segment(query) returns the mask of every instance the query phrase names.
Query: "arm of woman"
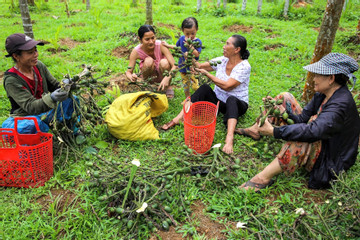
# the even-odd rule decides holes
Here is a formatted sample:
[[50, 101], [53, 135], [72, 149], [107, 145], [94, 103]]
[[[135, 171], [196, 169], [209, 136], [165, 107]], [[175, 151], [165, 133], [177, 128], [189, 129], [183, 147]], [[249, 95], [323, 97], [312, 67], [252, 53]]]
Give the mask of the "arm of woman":
[[[161, 46], [161, 51], [162, 53], [165, 57], [170, 65], [170, 71], [176, 69], [175, 62], [175, 61], [171, 53], [168, 48], [162, 45]], [[171, 75], [163, 78], [158, 88], [158, 90], [164, 90], [169, 86], [171, 78], [172, 78]]]
[[135, 67], [136, 63], [136, 61], [139, 57], [137, 51], [134, 49], [133, 49], [130, 55], [129, 59], [129, 63], [128, 68], [125, 74], [126, 74], [126, 77], [131, 81], [136, 81], [138, 77], [137, 76], [133, 71]]
[[315, 120], [309, 123], [300, 123], [291, 125], [287, 125], [280, 127], [274, 129], [273, 133], [275, 138], [281, 139], [289, 141], [314, 142], [319, 140], [323, 140], [327, 139], [340, 132], [344, 125], [345, 121], [345, 117], [347, 109], [345, 104], [337, 104], [331, 104], [331, 106], [327, 106]]
[[226, 91], [229, 91], [240, 85], [241, 83], [233, 78], [229, 78], [228, 81], [226, 81], [222, 80], [211, 74], [206, 70], [204, 69], [200, 69], [198, 68], [194, 70], [196, 70], [203, 74], [207, 77], [217, 86]]
[[26, 87], [20, 83], [18, 83], [10, 81], [6, 81], [5, 84], [5, 89], [9, 97], [11, 97], [19, 106], [21, 108], [25, 111], [30, 115], [37, 115], [56, 107], [56, 102], [54, 102], [51, 98], [50, 93], [44, 94], [43, 95], [41, 99], [36, 99]]

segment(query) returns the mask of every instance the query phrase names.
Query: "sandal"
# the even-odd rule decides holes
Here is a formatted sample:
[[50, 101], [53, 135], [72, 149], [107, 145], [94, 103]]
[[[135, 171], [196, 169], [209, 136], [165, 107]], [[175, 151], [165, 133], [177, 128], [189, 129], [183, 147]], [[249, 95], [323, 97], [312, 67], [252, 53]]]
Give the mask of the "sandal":
[[174, 126], [179, 124], [177, 123], [175, 123], [172, 119], [171, 121], [165, 124], [160, 128], [165, 131], [169, 130], [169, 129], [174, 127]]
[[262, 191], [261, 190], [266, 188], [269, 187], [274, 184], [275, 181], [272, 179], [266, 184], [261, 184], [250, 181], [250, 180], [245, 183], [244, 187], [250, 187], [254, 189], [256, 188], [259, 189], [254, 192], [258, 193]]
[[233, 131], [237, 134], [252, 138], [253, 140], [257, 141], [261, 139], [261, 135], [258, 135], [258, 137], [255, 137], [246, 132], [246, 129], [240, 128], [236, 129]]
[[174, 90], [172, 89], [167, 89], [165, 93], [168, 99], [173, 99], [174, 97]]

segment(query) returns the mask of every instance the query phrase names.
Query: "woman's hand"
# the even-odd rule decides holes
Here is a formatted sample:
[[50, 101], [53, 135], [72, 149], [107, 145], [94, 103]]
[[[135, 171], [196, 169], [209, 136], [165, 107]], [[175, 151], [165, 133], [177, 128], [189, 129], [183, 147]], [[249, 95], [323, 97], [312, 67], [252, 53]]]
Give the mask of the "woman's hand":
[[161, 91], [166, 90], [169, 85], [170, 79], [170, 77], [166, 76], [168, 77], [164, 77], [160, 84], [158, 88], [158, 91]]
[[266, 117], [265, 122], [261, 127], [259, 126], [258, 130], [261, 135], [272, 136], [273, 136], [274, 127], [270, 124], [267, 118]]
[[208, 76], [206, 75], [210, 73], [207, 71], [208, 70], [197, 68], [195, 68], [196, 71], [205, 75], [206, 76]]
[[138, 78], [138, 76], [134, 73], [126, 72], [126, 77], [132, 82], [136, 82]]

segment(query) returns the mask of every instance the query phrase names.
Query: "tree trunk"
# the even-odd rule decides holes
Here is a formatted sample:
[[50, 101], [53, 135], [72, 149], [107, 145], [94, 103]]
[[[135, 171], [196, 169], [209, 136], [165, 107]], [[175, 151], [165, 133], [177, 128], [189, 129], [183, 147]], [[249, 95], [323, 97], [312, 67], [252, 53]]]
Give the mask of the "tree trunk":
[[221, 7], [220, 6], [221, 0], [217, 0], [217, 8]]
[[19, 0], [19, 5], [21, 13], [21, 18], [23, 23], [24, 33], [26, 35], [31, 38], [34, 38], [34, 34], [33, 33], [31, 19], [28, 7], [27, 0]]
[[198, 13], [201, 9], [202, 0], [197, 0], [197, 11]]
[[262, 2], [262, 0], [258, 0], [257, 14], [261, 14]]
[[227, 0], [223, 0], [223, 8], [225, 9], [227, 4]]
[[[312, 59], [310, 63], [313, 63], [318, 61], [324, 56], [331, 52], [339, 22], [341, 16], [342, 8], [345, 0], [328, 0], [325, 12], [321, 26], [319, 32]], [[308, 72], [306, 81], [303, 92], [303, 98], [306, 102], [310, 101], [314, 94], [314, 74], [309, 72]]]
[[131, 6], [133, 7], [137, 7], [137, 0], [132, 0], [132, 2]]
[[86, 0], [86, 10], [89, 11], [91, 7], [90, 6], [90, 0]]
[[289, 4], [289, 0], [285, 0], [284, 11], [284, 15], [283, 15], [286, 19], [288, 16]]
[[146, 24], [151, 25], [153, 25], [152, 10], [152, 0], [146, 0]]
[[246, 6], [247, 0], [243, 0], [242, 4], [242, 8], [241, 11], [244, 12], [246, 8]]

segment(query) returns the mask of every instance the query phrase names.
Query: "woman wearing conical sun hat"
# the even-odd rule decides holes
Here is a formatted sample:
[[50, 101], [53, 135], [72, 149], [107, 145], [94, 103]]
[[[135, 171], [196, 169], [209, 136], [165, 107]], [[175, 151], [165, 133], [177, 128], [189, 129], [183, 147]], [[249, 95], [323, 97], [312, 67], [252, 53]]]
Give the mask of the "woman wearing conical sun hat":
[[315, 74], [315, 94], [311, 101], [302, 109], [290, 93], [282, 93], [274, 99], [283, 99], [283, 103], [279, 107], [281, 113], [286, 112], [294, 124], [290, 125], [274, 126], [269, 122], [275, 122], [269, 117], [260, 128], [257, 123], [248, 128], [234, 130], [239, 134], [250, 137], [257, 140], [263, 135], [273, 136], [278, 139], [282, 139], [287, 141], [283, 146], [280, 152], [276, 157], [266, 168], [239, 188], [247, 190], [252, 189], [256, 191], [269, 186], [274, 182], [272, 178], [282, 172], [288, 175], [303, 166], [310, 172], [309, 187], [315, 189], [328, 188], [331, 180], [335, 178], [342, 171], [346, 171], [354, 164], [357, 157], [360, 128], [360, 119], [354, 99], [346, 84], [352, 79], [355, 86], [356, 79], [353, 73], [358, 70], [359, 64], [352, 58], [342, 53], [330, 53], [317, 62], [304, 67], [308, 71]]

